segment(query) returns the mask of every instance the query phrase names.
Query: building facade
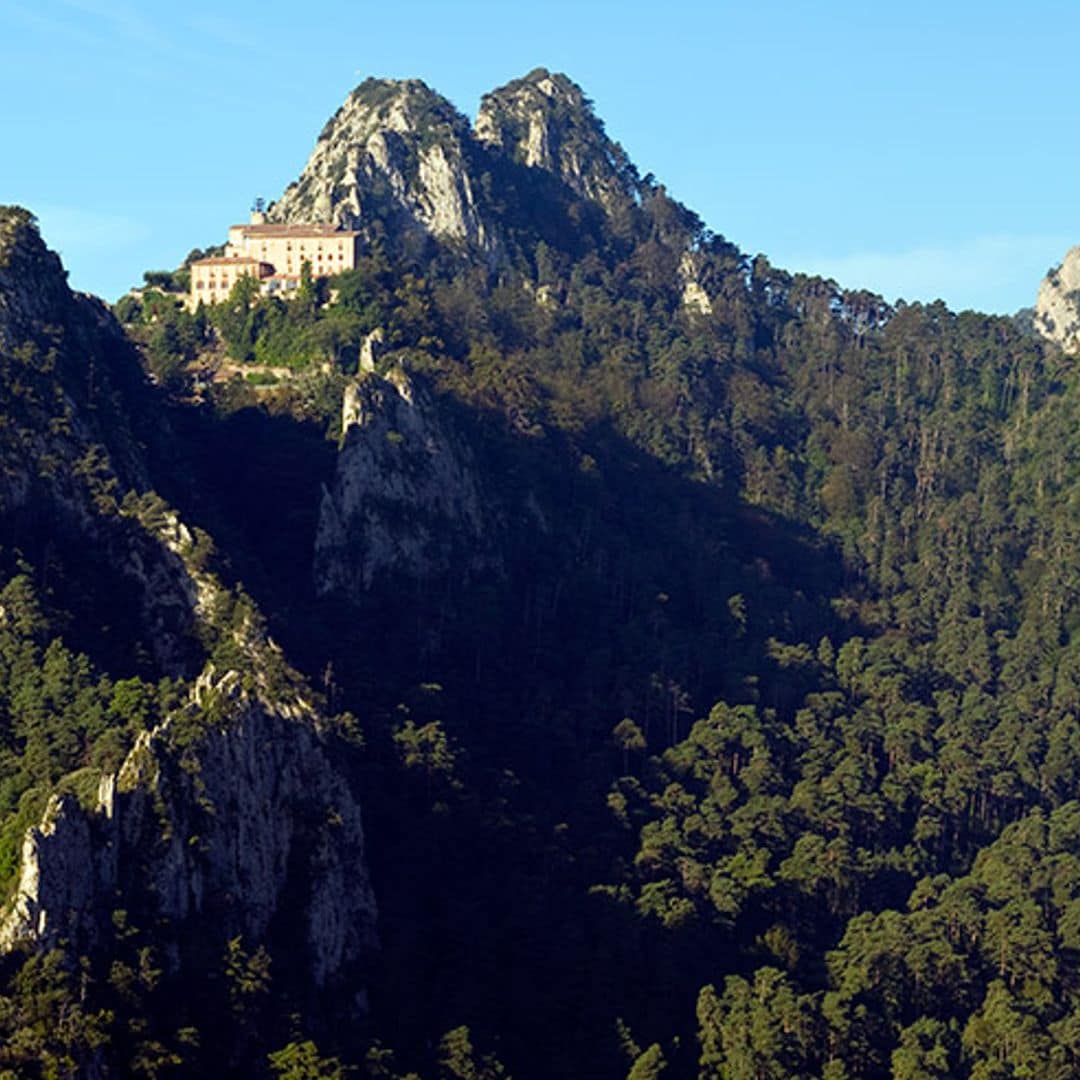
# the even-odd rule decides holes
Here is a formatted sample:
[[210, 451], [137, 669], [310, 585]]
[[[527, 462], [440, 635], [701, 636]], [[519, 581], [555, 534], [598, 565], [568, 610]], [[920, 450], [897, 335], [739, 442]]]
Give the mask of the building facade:
[[233, 257], [221, 256], [198, 260], [190, 265], [191, 279], [189, 298], [189, 306], [195, 308], [200, 303], [213, 304], [224, 300], [237, 280], [251, 275], [262, 281], [273, 277], [273, 265], [248, 257]]
[[200, 303], [216, 303], [226, 298], [234, 283], [242, 277], [255, 276], [260, 282], [261, 291], [266, 294], [288, 294], [298, 288], [303, 264], [308, 263], [313, 278], [327, 277], [355, 267], [360, 233], [338, 229], [331, 224], [268, 224], [261, 213], [253, 213], [251, 223], [231, 226], [223, 255], [197, 260], [190, 265], [191, 279], [189, 305], [193, 310]]

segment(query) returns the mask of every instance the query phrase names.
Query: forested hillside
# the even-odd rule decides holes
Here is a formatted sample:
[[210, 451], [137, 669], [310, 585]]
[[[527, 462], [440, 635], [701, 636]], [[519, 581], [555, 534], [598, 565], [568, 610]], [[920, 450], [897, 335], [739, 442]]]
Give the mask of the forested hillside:
[[[64, 289], [54, 258], [27, 239], [53, 308], [27, 311], [0, 255], [0, 358], [4, 390], [0, 448], [11, 484], [0, 509], [6, 587], [0, 598], [0, 879], [18, 875], [21, 838], [55, 790], [86, 794], [130, 761], [142, 733], [169, 716], [178, 769], [214, 780], [217, 733], [252, 729], [251, 713], [312, 718], [268, 728], [275, 770], [301, 745], [318, 812], [298, 794], [267, 806], [298, 825], [304, 868], [283, 878], [270, 921], [253, 918], [197, 949], [201, 910], [179, 929], [127, 923], [127, 908], [162, 919], [157, 900], [116, 898], [110, 933], [9, 951], [0, 974], [0, 1063], [22, 1075], [216, 1075], [492, 1077], [1071, 1077], [1080, 1073], [1080, 830], [1078, 381], [1074, 360], [1009, 319], [853, 293], [744, 255], [632, 166], [569, 79], [540, 70], [486, 97], [475, 126], [421, 83], [366, 82], [330, 120], [302, 177], [269, 212], [278, 221], [331, 220], [364, 233], [359, 266], [330, 280], [306, 278], [292, 301], [260, 296], [249, 278], [222, 304], [187, 313], [176, 303], [184, 272], [158, 273], [114, 310], [50, 329]], [[329, 896], [338, 919], [365, 921], [330, 977], [295, 954], [325, 955], [325, 940], [290, 929]], [[207, 664], [238, 673], [247, 703], [217, 708], [197, 691]], [[185, 573], [217, 600], [176, 599], [165, 622], [154, 592]], [[181, 521], [187, 537], [158, 575], [131, 573]], [[212, 995], [174, 1022], [171, 1013], [194, 992]], [[75, 488], [74, 496], [49, 471], [59, 453]], [[7, 228], [33, 232], [27, 214], [6, 212]]]

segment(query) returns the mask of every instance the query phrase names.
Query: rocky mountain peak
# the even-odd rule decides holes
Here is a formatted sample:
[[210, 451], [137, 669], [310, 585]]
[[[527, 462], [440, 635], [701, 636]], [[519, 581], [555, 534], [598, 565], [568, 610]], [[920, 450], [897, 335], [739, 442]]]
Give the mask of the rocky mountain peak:
[[1045, 337], [1056, 342], [1067, 351], [1074, 352], [1080, 349], [1080, 245], [1069, 250], [1060, 266], [1051, 269], [1043, 279], [1037, 297], [1033, 322], [1035, 329]]
[[17, 206], [0, 206], [0, 345], [31, 323], [62, 321], [59, 315], [71, 300], [64, 270], [58, 256], [47, 248], [38, 230], [35, 218], [29, 211]]
[[449, 102], [418, 80], [367, 80], [354, 90], [323, 130], [301, 176], [269, 210], [268, 219], [274, 223], [328, 221], [346, 228], [369, 229], [380, 221], [388, 235], [397, 237], [426, 236], [487, 251], [494, 247], [494, 237], [480, 210], [469, 163], [472, 139], [468, 121]]
[[451, 135], [460, 139], [466, 136], [469, 128], [468, 120], [445, 98], [418, 79], [397, 80], [368, 78], [351, 92], [343, 105], [325, 126], [318, 141], [340, 139], [345, 132], [357, 140], [364, 139], [380, 129], [411, 135]]
[[609, 138], [581, 88], [565, 75], [540, 68], [483, 97], [475, 126], [476, 136], [483, 144], [509, 154], [521, 164], [550, 171], [582, 197], [594, 199], [610, 211], [615, 201], [635, 196], [638, 176], [621, 148]]
[[[474, 126], [447, 100], [419, 80], [368, 79], [354, 90], [322, 130], [302, 175], [268, 211], [268, 221], [282, 223], [328, 222], [364, 233], [406, 253], [422, 252], [429, 239], [477, 254], [491, 266], [505, 259], [508, 240], [535, 211], [539, 191], [552, 206], [543, 213], [558, 216], [567, 200], [588, 199], [608, 214], [626, 219], [626, 211], [640, 202], [641, 186], [637, 173], [621, 148], [609, 138], [582, 89], [565, 75], [540, 68], [484, 97]], [[492, 199], [493, 177], [500, 177], [504, 198]]]

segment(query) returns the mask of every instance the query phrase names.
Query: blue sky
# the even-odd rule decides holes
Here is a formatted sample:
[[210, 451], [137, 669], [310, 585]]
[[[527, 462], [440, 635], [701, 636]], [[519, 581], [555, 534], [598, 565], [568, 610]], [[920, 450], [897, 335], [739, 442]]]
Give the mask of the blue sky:
[[715, 231], [789, 269], [812, 271], [908, 300], [944, 298], [951, 306], [1010, 312], [1031, 303], [1043, 272], [1080, 239], [1078, 114], [1071, 78], [1080, 49], [1080, 5], [1070, 2], [819, 3], [546, 1], [542, 4], [415, 0], [149, 4], [118, 0], [0, 0], [0, 202], [20, 202], [38, 215], [47, 240], [66, 259], [73, 285], [115, 299], [147, 269], [178, 265], [190, 248], [220, 241], [229, 222], [243, 219], [255, 195], [273, 199], [299, 173], [320, 129], [351, 88], [368, 75], [422, 78], [471, 117], [483, 93], [538, 66], [564, 71], [583, 86], [615, 139]]

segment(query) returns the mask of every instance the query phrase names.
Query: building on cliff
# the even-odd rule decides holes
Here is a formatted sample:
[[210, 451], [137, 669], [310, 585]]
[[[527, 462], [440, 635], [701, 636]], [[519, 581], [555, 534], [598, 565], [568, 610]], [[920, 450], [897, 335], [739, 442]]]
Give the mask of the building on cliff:
[[215, 303], [225, 299], [236, 282], [245, 276], [258, 278], [262, 292], [287, 294], [298, 288], [303, 264], [308, 263], [313, 278], [327, 277], [355, 267], [359, 232], [341, 230], [330, 224], [268, 224], [262, 212], [253, 212], [250, 223], [231, 226], [223, 255], [197, 260], [190, 265], [191, 280], [188, 304], [193, 310], [200, 303]]

